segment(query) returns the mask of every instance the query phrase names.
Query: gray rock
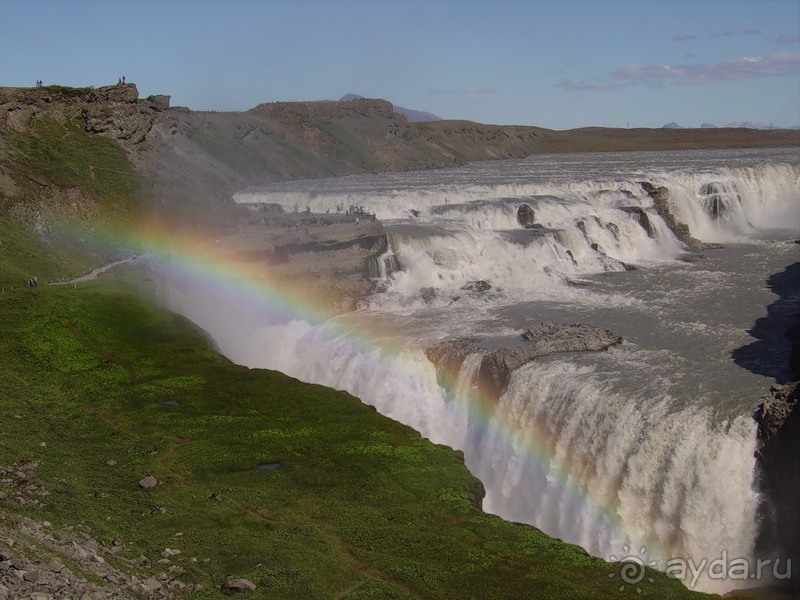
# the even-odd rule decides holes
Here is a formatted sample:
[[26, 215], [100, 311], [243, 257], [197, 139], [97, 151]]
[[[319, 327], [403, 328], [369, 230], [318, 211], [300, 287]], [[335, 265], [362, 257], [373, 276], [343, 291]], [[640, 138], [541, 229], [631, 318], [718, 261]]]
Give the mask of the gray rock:
[[438, 290], [433, 287], [425, 287], [420, 289], [420, 295], [422, 299], [426, 304], [430, 304], [436, 298], [438, 294]]
[[162, 584], [153, 576], [152, 576], [140, 582], [141, 590], [146, 594], [151, 594], [158, 591], [162, 588]]
[[66, 568], [63, 564], [59, 559], [54, 558], [48, 563], [47, 567], [51, 572], [56, 573], [60, 573]]
[[238, 591], [242, 592], [247, 591], [253, 591], [256, 589], [256, 585], [246, 579], [241, 578], [237, 578], [229, 577], [223, 586], [222, 585], [223, 589]]
[[492, 285], [488, 282], [484, 280], [478, 280], [476, 281], [471, 281], [464, 285], [461, 289], [466, 291], [477, 292], [484, 292], [492, 289]]
[[139, 481], [139, 487], [143, 489], [149, 489], [155, 487], [158, 483], [155, 477], [150, 474]]

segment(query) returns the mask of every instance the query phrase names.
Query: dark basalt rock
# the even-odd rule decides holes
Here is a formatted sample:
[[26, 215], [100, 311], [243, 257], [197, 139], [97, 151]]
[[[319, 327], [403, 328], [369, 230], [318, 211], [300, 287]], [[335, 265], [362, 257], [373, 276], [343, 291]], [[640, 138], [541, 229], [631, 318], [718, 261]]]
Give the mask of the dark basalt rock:
[[484, 292], [492, 289], [492, 285], [488, 282], [484, 280], [478, 280], [476, 281], [471, 281], [464, 285], [461, 289], [466, 291], [477, 292]]
[[533, 226], [535, 223], [535, 214], [533, 208], [528, 204], [522, 204], [517, 210], [516, 216], [518, 223], [522, 226], [527, 228]]

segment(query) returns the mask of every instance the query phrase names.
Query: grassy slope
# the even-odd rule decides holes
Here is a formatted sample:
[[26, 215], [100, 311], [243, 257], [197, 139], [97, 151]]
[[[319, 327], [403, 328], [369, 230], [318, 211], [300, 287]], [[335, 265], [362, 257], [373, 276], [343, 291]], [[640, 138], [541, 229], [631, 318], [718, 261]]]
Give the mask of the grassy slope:
[[[13, 198], [5, 198], [0, 192], [0, 284], [7, 287], [23, 285], [30, 276], [36, 275], [43, 281], [83, 272], [106, 261], [104, 253], [108, 251], [93, 234], [94, 227], [122, 226], [136, 217], [139, 197], [139, 185], [135, 171], [121, 148], [109, 139], [86, 133], [78, 122], [64, 126], [47, 119], [37, 119], [27, 135], [7, 129], [0, 129], [0, 146], [6, 150], [0, 154], [0, 164], [13, 180], [18, 192]], [[27, 213], [44, 212], [47, 216], [40, 234], [7, 214], [11, 204]], [[68, 190], [78, 191], [80, 206], [70, 206], [63, 198]], [[84, 220], [76, 218], [81, 210], [89, 217]]]
[[[464, 467], [457, 452], [426, 442], [414, 430], [389, 420], [346, 393], [300, 383], [277, 372], [242, 369], [213, 352], [198, 332], [181, 318], [157, 309], [114, 286], [98, 283], [77, 288], [39, 288], [0, 296], [0, 354], [0, 419], [3, 423], [2, 464], [25, 457], [39, 461], [38, 477], [51, 494], [44, 509], [25, 507], [33, 518], [50, 520], [57, 527], [85, 521], [99, 540], [123, 539], [129, 558], [144, 554], [155, 561], [164, 546], [182, 549], [183, 581], [203, 583], [212, 598], [227, 574], [243, 575], [279, 598], [609, 598], [616, 594], [620, 579], [608, 577], [617, 569], [534, 529], [485, 515], [475, 505], [480, 486]], [[691, 594], [678, 583], [655, 573], [656, 583], [644, 582], [640, 597], [681, 598]], [[150, 473], [163, 483], [151, 490], [138, 490], [137, 481]], [[188, 562], [192, 556], [212, 558], [208, 564]], [[256, 470], [263, 463], [280, 463], [275, 470]], [[167, 508], [165, 515], [150, 514], [156, 505]], [[208, 499], [218, 492], [221, 502]]]

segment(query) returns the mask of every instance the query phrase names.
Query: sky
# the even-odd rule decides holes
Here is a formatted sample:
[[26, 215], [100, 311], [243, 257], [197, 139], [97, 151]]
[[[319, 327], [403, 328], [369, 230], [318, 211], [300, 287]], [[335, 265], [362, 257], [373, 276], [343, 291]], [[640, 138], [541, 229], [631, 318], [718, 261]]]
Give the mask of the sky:
[[137, 84], [141, 96], [160, 93], [172, 95], [172, 104], [199, 110], [246, 110], [262, 102], [337, 99], [348, 93], [387, 99], [395, 104], [453, 119], [565, 129], [587, 126], [658, 127], [673, 121], [685, 127], [746, 122], [783, 127], [800, 126], [800, 0], [226, 0], [0, 0], [0, 86], [33, 86], [38, 79], [47, 85], [98, 86], [115, 83], [121, 76]]

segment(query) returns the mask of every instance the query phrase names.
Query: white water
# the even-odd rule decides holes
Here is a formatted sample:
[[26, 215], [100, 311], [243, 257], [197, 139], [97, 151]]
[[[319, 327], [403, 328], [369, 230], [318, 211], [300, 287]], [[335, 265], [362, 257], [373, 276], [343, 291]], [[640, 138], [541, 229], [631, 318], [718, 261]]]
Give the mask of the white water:
[[[600, 556], [625, 556], [624, 547], [647, 548], [647, 558], [662, 566], [668, 558], [715, 560], [721, 553], [753, 560], [759, 499], [754, 480], [755, 429], [750, 414], [771, 380], [735, 364], [730, 353], [753, 340], [745, 332], [775, 298], [763, 285], [766, 277], [797, 260], [797, 246], [785, 240], [800, 230], [800, 156], [796, 150], [564, 156], [479, 164], [455, 170], [286, 183], [241, 193], [236, 200], [275, 203], [323, 212], [339, 205], [361, 204], [384, 220], [402, 270], [385, 277], [385, 289], [372, 297], [358, 312], [321, 325], [275, 313], [199, 281], [177, 279], [165, 292], [170, 305], [206, 329], [229, 358], [250, 366], [275, 368], [302, 379], [350, 391], [388, 416], [408, 424], [433, 441], [464, 450], [467, 466], [486, 486], [484, 509], [510, 519], [527, 522]], [[511, 341], [521, 328], [541, 321], [584, 322], [613, 329], [627, 338], [623, 345], [606, 353], [553, 356], [519, 368], [487, 422], [464, 392], [470, 389], [480, 356], [467, 357], [454, 394], [442, 389], [422, 349], [439, 338], [478, 333]], [[681, 262], [682, 246], [657, 215], [639, 180], [669, 187], [672, 214], [689, 225], [693, 237], [729, 245], [695, 262]], [[364, 320], [379, 319], [403, 333], [383, 339], [360, 340]], [[709, 591], [727, 591], [741, 582], [701, 578], [697, 586]], [[531, 206], [538, 229], [525, 229], [516, 220], [521, 204]], [[477, 280], [489, 281], [493, 289], [480, 293], [460, 289]], [[712, 216], [707, 184], [714, 184], [719, 217]], [[644, 210], [652, 226], [649, 234], [630, 207]]]

